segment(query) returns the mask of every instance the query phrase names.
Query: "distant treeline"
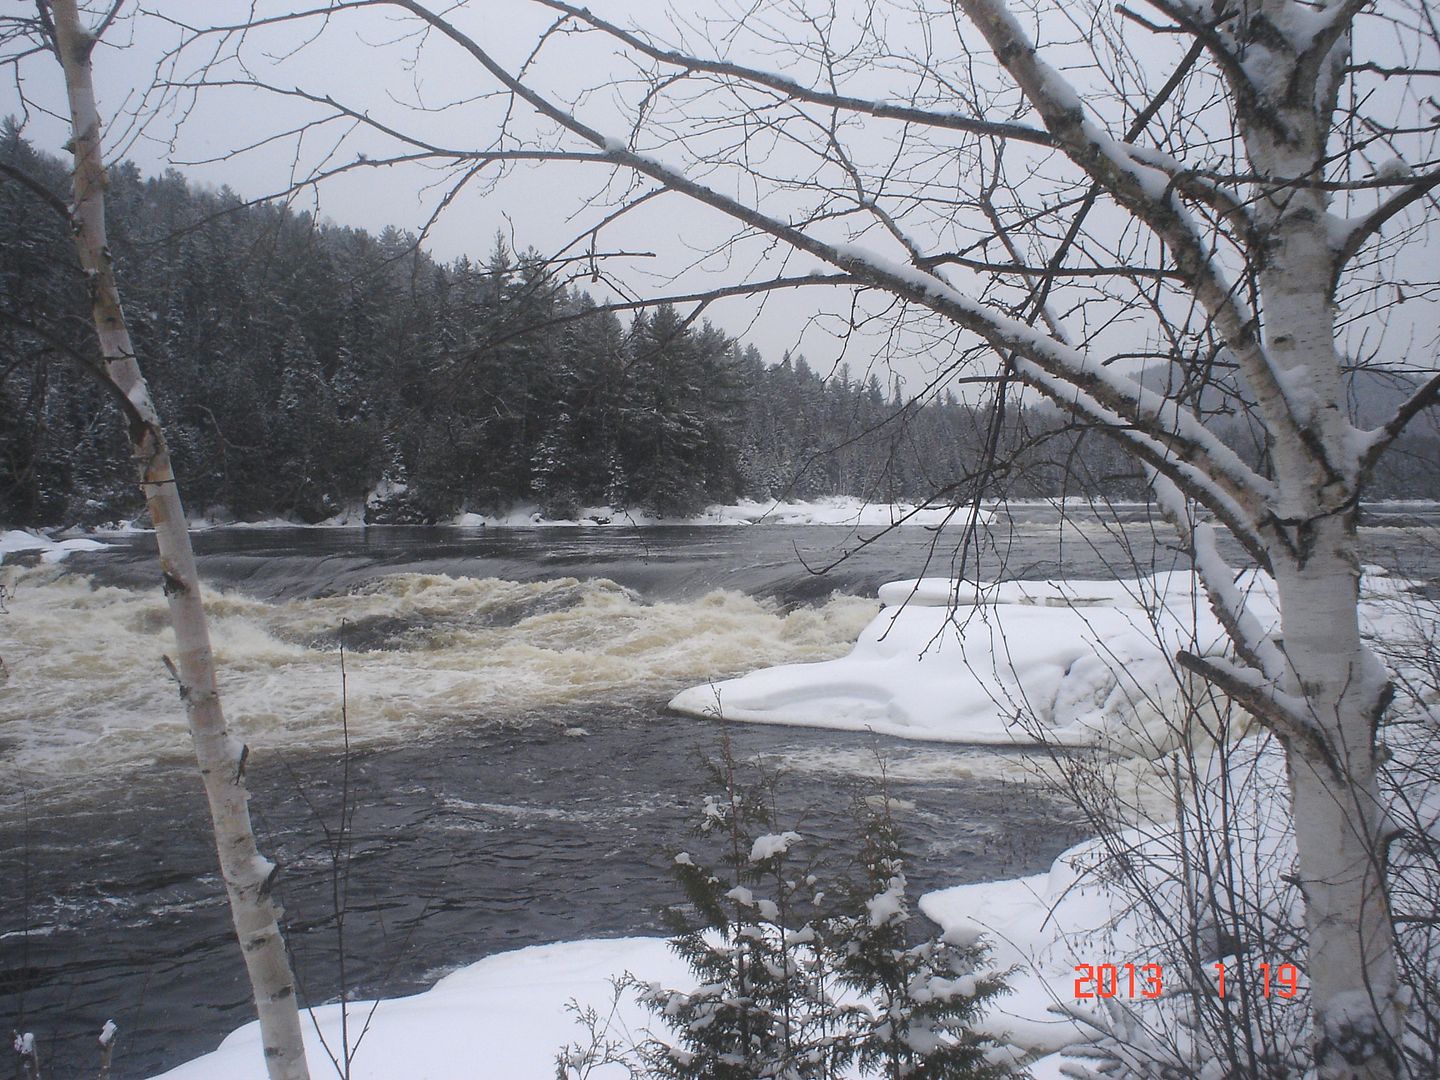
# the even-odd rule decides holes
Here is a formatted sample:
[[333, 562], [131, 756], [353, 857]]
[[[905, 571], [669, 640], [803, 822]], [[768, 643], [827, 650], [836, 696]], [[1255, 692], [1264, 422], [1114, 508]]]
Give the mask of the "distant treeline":
[[[989, 409], [961, 404], [949, 393], [908, 401], [874, 375], [856, 379], [846, 367], [818, 372], [798, 357], [768, 365], [757, 351], [668, 307], [622, 316], [602, 311], [533, 253], [514, 254], [500, 241], [484, 261], [435, 262], [408, 234], [389, 228], [378, 235], [324, 223], [276, 204], [248, 205], [232, 191], [193, 189], [178, 172], [147, 179], [129, 162], [112, 169], [109, 196], [110, 241], [138, 354], [165, 423], [187, 504], [195, 511], [224, 509], [241, 518], [284, 516], [314, 522], [366, 503], [371, 521], [421, 522], [447, 519], [459, 511], [534, 502], [556, 517], [595, 503], [674, 514], [739, 497], [850, 495], [885, 501], [970, 492], [968, 478], [991, 457], [999, 466], [990, 495], [1041, 496], [1084, 488], [1133, 497], [1144, 487], [1132, 461], [1096, 433], [1068, 427], [1053, 410], [1011, 407], [995, 425]], [[86, 296], [65, 223], [36, 192], [10, 175], [0, 175], [0, 521], [13, 526], [91, 523], [133, 516], [141, 509], [116, 410], [83, 365], [96, 356]], [[64, 198], [70, 183], [62, 162], [33, 150], [9, 122], [0, 133], [0, 161]], [[1378, 495], [1434, 496], [1433, 477], [1400, 468], [1383, 480]]]

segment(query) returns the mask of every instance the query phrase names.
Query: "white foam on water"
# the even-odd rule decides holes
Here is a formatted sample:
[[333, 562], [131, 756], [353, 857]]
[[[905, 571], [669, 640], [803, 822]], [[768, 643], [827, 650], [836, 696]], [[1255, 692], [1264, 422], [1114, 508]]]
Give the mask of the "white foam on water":
[[897, 783], [943, 784], [978, 779], [989, 779], [1020, 783], [1043, 779], [1044, 759], [1030, 754], [1004, 753], [981, 747], [935, 746], [902, 746], [888, 740], [873, 747], [828, 748], [812, 746], [787, 750], [780, 755], [780, 763], [787, 771], [838, 775], [873, 781], [886, 780]]
[[[793, 612], [735, 591], [717, 591], [693, 600], [650, 603], [610, 581], [565, 579], [529, 583], [423, 574], [399, 574], [379, 579], [348, 595], [267, 602], [232, 592], [208, 592], [207, 602], [227, 716], [235, 733], [259, 750], [338, 746], [341, 739], [339, 633], [343, 621], [368, 651], [346, 650], [349, 737], [359, 744], [421, 736], [453, 724], [501, 721], [534, 722], [550, 707], [643, 696], [661, 699], [688, 683], [778, 663], [842, 656], [878, 608], [875, 602], [846, 596]], [[45, 566], [22, 572], [0, 627], [0, 652], [9, 678], [0, 683], [0, 746], [8, 766], [0, 776], [0, 798], [64, 786], [71, 780], [116, 776], [152, 762], [182, 760], [191, 752], [183, 712], [161, 658], [176, 651], [164, 600], [157, 592], [95, 586], [88, 577]]]

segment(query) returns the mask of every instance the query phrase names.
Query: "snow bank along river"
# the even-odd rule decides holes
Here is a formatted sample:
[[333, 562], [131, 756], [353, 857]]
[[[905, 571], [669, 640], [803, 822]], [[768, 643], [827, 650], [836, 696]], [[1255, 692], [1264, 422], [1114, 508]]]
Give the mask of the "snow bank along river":
[[[959, 568], [931, 533], [916, 529], [863, 552], [825, 579], [805, 573], [855, 543], [840, 530], [768, 526], [754, 529], [223, 531], [199, 539], [231, 722], [251, 744], [257, 827], [287, 868], [283, 888], [300, 978], [313, 1002], [337, 993], [328, 861], [318, 817], [338, 817], [341, 784], [338, 643], [345, 641], [355, 825], [345, 954], [351, 981], [362, 996], [410, 993], [460, 965], [519, 945], [657, 931], [656, 907], [672, 898], [666, 869], [702, 787], [694, 760], [715, 747], [715, 725], [663, 713], [665, 700], [688, 685], [779, 663], [828, 660], [846, 653], [877, 610], [876, 586], [904, 575], [948, 576]], [[187, 770], [184, 725], [158, 656], [171, 646], [144, 539], [104, 553], [80, 553], [21, 573], [0, 628], [8, 681], [0, 691], [0, 851], [0, 991], [7, 1022], [36, 1030], [54, 1067], [87, 1068], [91, 1030], [113, 1015], [123, 1029], [115, 1077], [144, 1076], [209, 1048], [247, 1017], [246, 990], [214, 871], [198, 785]], [[1035, 787], [1014, 751], [924, 745], [854, 733], [745, 725], [735, 730], [739, 753], [768, 755], [790, 772], [790, 807], [818, 840], [843, 832], [847, 784], [875, 771], [882, 752], [922, 857], [912, 876], [919, 890], [1038, 871], [1078, 836], [1064, 807]], [[1060, 533], [1040, 516], [1004, 538], [1010, 577], [1106, 577], [1105, 564], [1136, 567], [1117, 534], [1096, 524]], [[1147, 543], [1138, 554], [1144, 572], [1169, 569], [1170, 554]], [[998, 554], [984, 551], [978, 573], [998, 575]], [[1405, 533], [1378, 530], [1377, 543], [1406, 544]]]

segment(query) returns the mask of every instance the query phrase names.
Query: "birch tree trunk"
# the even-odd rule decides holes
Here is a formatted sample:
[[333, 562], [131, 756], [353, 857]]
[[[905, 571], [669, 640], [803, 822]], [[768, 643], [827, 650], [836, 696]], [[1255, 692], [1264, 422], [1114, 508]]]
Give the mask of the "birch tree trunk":
[[1299, 437], [1275, 442], [1275, 490], [1257, 529], [1266, 541], [1280, 601], [1281, 639], [1290, 675], [1282, 688], [1300, 700], [1320, 737], [1317, 743], [1287, 742], [1299, 885], [1304, 899], [1316, 1071], [1323, 1080], [1380, 1080], [1400, 1074], [1401, 1021], [1393, 928], [1385, 881], [1386, 815], [1377, 781], [1376, 732], [1392, 694], [1388, 673], [1362, 640], [1358, 612], [1361, 566], [1356, 524], [1363, 477], [1354, 447], [1356, 433], [1343, 409], [1342, 358], [1336, 347], [1334, 290], [1340, 250], [1330, 237], [1329, 195], [1321, 185], [1299, 186], [1295, 178], [1323, 175], [1339, 80], [1330, 73], [1349, 60], [1348, 37], [1340, 35], [1328, 56], [1285, 57], [1269, 79], [1255, 78], [1255, 97], [1240, 100], [1240, 129], [1262, 193], [1254, 205], [1265, 347]]
[[246, 748], [229, 736], [220, 703], [213, 657], [189, 532], [162, 430], [132, 347], [107, 246], [104, 204], [106, 178], [101, 155], [101, 124], [92, 84], [91, 55], [97, 39], [81, 26], [75, 0], [53, 0], [49, 5], [71, 113], [75, 167], [72, 224], [79, 258], [91, 291], [93, 320], [101, 348], [102, 375], [122, 395], [130, 443], [157, 541], [164, 589], [177, 642], [178, 664], [172, 668], [177, 678], [209, 804], [222, 874], [260, 1021], [266, 1066], [271, 1080], [308, 1080], [295, 989], [270, 890], [279, 868], [259, 854], [251, 825], [244, 775]]

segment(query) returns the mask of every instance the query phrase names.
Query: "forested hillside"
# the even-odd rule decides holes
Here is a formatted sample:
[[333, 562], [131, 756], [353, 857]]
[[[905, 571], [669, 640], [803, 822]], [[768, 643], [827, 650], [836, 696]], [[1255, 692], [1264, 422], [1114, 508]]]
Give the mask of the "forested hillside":
[[[276, 204], [247, 206], [234, 192], [193, 189], [176, 171], [150, 179], [126, 163], [111, 170], [111, 243], [137, 347], [166, 424], [188, 506], [247, 519], [279, 515], [314, 522], [364, 505], [370, 521], [441, 521], [461, 511], [535, 502], [556, 517], [594, 503], [673, 514], [740, 497], [854, 495], [874, 500], [923, 499], [957, 486], [985, 460], [992, 416], [945, 393], [922, 401], [904, 399], [873, 373], [813, 369], [799, 357], [772, 362], [706, 323], [687, 324], [674, 308], [621, 316], [602, 311], [533, 253], [514, 254], [501, 241], [480, 261], [436, 262], [408, 234], [388, 228], [378, 235], [321, 222]], [[8, 122], [0, 137], [0, 210], [0, 521], [14, 526], [92, 523], [131, 517], [140, 510], [115, 409], [80, 364], [94, 358], [86, 301], [64, 221], [17, 173], [64, 197], [69, 179], [58, 159], [35, 152]], [[1055, 413], [1010, 407], [996, 431], [995, 495], [1061, 494], [1068, 467], [1087, 488], [1118, 496], [1141, 494], [1133, 464], [1097, 434], [1062, 428]], [[1378, 494], [1435, 496], [1434, 472], [1403, 467], [1404, 458]], [[1440, 459], [1433, 437], [1413, 436], [1412, 454]]]

